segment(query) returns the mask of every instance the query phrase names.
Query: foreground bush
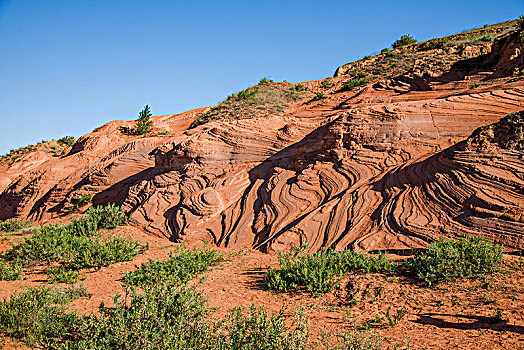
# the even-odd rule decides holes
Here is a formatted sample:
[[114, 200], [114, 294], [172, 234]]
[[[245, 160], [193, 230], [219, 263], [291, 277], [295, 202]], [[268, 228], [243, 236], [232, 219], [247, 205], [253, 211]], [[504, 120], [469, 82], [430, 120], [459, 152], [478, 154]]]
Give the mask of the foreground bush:
[[457, 241], [449, 240], [440, 240], [431, 244], [428, 250], [417, 254], [416, 256], [405, 263], [407, 269], [413, 273], [419, 278], [431, 285], [438, 281], [446, 281], [455, 278], [462, 278], [474, 276], [486, 273], [492, 273], [498, 268], [502, 261], [502, 256], [503, 246], [495, 245], [483, 238], [473, 237], [468, 238], [463, 238]]
[[61, 339], [69, 337], [79, 329], [82, 323], [80, 316], [75, 312], [70, 311], [67, 305], [70, 301], [83, 296], [88, 296], [84, 288], [74, 287], [62, 289], [54, 289], [46, 287], [31, 288], [23, 292], [19, 292], [13, 293], [8, 301], [4, 299], [0, 304], [0, 327], [3, 333], [14, 338], [20, 339], [29, 344], [45, 343], [54, 339]]
[[19, 220], [15, 219], [9, 219], [5, 221], [0, 221], [0, 232], [13, 232], [17, 231], [21, 229], [30, 227], [32, 225], [32, 221]]
[[396, 265], [390, 261], [382, 254], [377, 257], [349, 250], [337, 251], [324, 249], [310, 255], [298, 251], [294, 253], [279, 254], [280, 269], [270, 269], [266, 272], [265, 281], [269, 288], [286, 292], [303, 287], [310, 291], [313, 295], [319, 295], [330, 291], [336, 283], [335, 276], [344, 274], [355, 271], [374, 272], [390, 272], [396, 270]]
[[201, 249], [195, 248], [191, 250], [182, 245], [169, 254], [168, 260], [156, 261], [150, 260], [139, 267], [134, 271], [126, 274], [123, 278], [127, 285], [144, 287], [144, 286], [157, 284], [163, 282], [168, 282], [172, 284], [182, 284], [188, 281], [198, 274], [206, 271], [208, 267], [213, 266], [223, 261], [223, 257], [214, 250], [205, 248]]
[[0, 260], [0, 280], [3, 281], [7, 281], [18, 280], [22, 275], [23, 274], [21, 266], [16, 263], [12, 263], [2, 260]]
[[127, 222], [127, 217], [117, 206], [110, 205], [105, 207], [89, 208], [84, 218], [74, 220], [69, 224], [63, 226], [55, 225], [43, 226], [33, 232], [35, 233], [10, 249], [4, 255], [5, 259], [17, 262], [24, 266], [58, 263], [66, 266], [70, 269], [91, 268], [99, 268], [117, 262], [131, 260], [142, 251], [143, 247], [139, 243], [120, 237], [106, 237], [96, 232], [101, 229], [112, 229]]

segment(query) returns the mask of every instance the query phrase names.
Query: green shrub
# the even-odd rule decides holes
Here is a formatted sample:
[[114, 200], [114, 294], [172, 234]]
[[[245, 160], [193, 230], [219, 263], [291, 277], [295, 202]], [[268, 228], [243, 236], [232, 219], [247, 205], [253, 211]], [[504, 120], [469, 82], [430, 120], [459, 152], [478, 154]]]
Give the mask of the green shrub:
[[321, 87], [324, 88], [331, 88], [335, 83], [333, 81], [329, 80], [325, 79], [327, 80], [322, 81], [321, 83]]
[[296, 84], [292, 86], [291, 85], [290, 90], [300, 92], [305, 91], [308, 89], [302, 84]]
[[70, 136], [66, 136], [57, 140], [57, 142], [65, 146], [67, 146], [69, 147], [74, 145], [76, 141], [76, 140], [74, 137]]
[[138, 135], [143, 135], [148, 133], [152, 130], [153, 124], [152, 120], [150, 118], [152, 115], [150, 109], [150, 108], [147, 104], [142, 111], [139, 114], [135, 124], [135, 133]]
[[363, 85], [369, 82], [371, 80], [368, 78], [354, 78], [356, 79], [351, 79], [343, 83], [342, 87], [341, 87], [340, 91], [349, 91], [358, 86]]
[[78, 330], [82, 323], [80, 316], [68, 309], [67, 304], [74, 299], [88, 295], [84, 287], [71, 287], [63, 289], [54, 289], [46, 287], [39, 287], [37, 288], [31, 288], [23, 292], [16, 292], [12, 294], [8, 300], [4, 299], [0, 304], [0, 328], [1, 332], [13, 338], [20, 339], [29, 344], [43, 343], [55, 339], [68, 338]]
[[297, 251], [285, 254], [279, 254], [279, 261], [280, 267], [276, 269], [269, 268], [265, 276], [265, 282], [270, 289], [278, 290], [286, 292], [304, 287], [314, 295], [320, 295], [331, 290], [336, 283], [335, 276], [344, 274], [355, 271], [374, 272], [390, 272], [396, 270], [396, 265], [387, 259], [385, 255], [380, 253], [377, 257], [349, 250], [338, 251], [323, 249], [311, 255]]
[[388, 51], [385, 56], [387, 57], [385, 58], [389, 58], [397, 56], [397, 53], [393, 51]]
[[25, 220], [9, 219], [5, 221], [0, 221], [0, 232], [14, 232], [24, 228], [30, 227], [33, 223], [29, 220], [27, 221]]
[[80, 274], [78, 271], [68, 269], [63, 266], [54, 267], [49, 269], [47, 273], [48, 275], [48, 283], [63, 283], [74, 284], [78, 281]]
[[22, 275], [23, 274], [21, 266], [16, 263], [12, 263], [2, 260], [0, 260], [0, 280], [2, 281], [6, 281], [19, 280]]
[[269, 84], [274, 82], [273, 80], [266, 77], [265, 77], [261, 79], [258, 84], [259, 85]]
[[78, 210], [82, 207], [92, 202], [92, 196], [88, 195], [84, 195], [78, 196], [75, 195], [71, 198], [70, 203], [71, 205], [69, 209], [68, 208], [68, 213], [71, 213]]
[[315, 92], [315, 96], [312, 99], [312, 101], [316, 101], [327, 98], [327, 96], [323, 93], [317, 92], [316, 94]]
[[151, 260], [143, 264], [134, 271], [126, 274], [122, 279], [127, 285], [144, 287], [144, 286], [157, 284], [163, 282], [168, 282], [174, 284], [182, 284], [188, 281], [198, 274], [206, 271], [208, 267], [213, 266], [223, 261], [223, 257], [214, 250], [210, 250], [205, 247], [202, 249], [189, 249], [182, 245], [169, 254], [169, 259], [156, 261]]
[[[380, 335], [373, 332], [368, 333], [364, 332], [358, 332], [354, 331], [352, 332], [347, 332], [340, 334], [336, 335], [336, 339], [335, 344], [327, 347], [328, 350], [381, 350], [385, 348], [383, 346], [384, 340]], [[324, 339], [324, 343], [328, 343], [330, 341], [328, 339]], [[397, 349], [397, 345], [393, 345], [393, 349]]]
[[387, 53], [391, 50], [389, 48], [385, 48], [381, 50], [381, 54]]
[[412, 37], [411, 35], [407, 34], [408, 35], [403, 35], [392, 44], [392, 47], [395, 49], [400, 48], [404, 46], [412, 45], [417, 43], [417, 40]]
[[71, 223], [64, 226], [54, 225], [43, 226], [35, 230], [32, 236], [26, 238], [20, 243], [7, 250], [4, 256], [7, 260], [16, 261], [24, 266], [48, 264], [55, 262], [71, 269], [90, 268], [99, 268], [116, 262], [131, 260], [144, 249], [140, 244], [121, 237], [105, 237], [96, 234], [99, 229], [112, 229], [127, 222], [127, 217], [117, 206], [109, 205], [105, 207], [89, 208], [84, 217], [78, 220], [74, 219]]
[[440, 38], [442, 39], [434, 39], [424, 42], [418, 47], [422, 50], [426, 50], [443, 49], [448, 42], [449, 40], [445, 38]]
[[430, 285], [439, 281], [446, 281], [455, 278], [464, 278], [494, 272], [499, 266], [502, 260], [502, 246], [495, 245], [483, 238], [473, 237], [463, 238], [457, 241], [449, 240], [440, 240], [431, 244], [428, 250], [423, 252], [419, 252], [414, 258], [407, 260], [405, 264], [406, 268], [418, 277]]

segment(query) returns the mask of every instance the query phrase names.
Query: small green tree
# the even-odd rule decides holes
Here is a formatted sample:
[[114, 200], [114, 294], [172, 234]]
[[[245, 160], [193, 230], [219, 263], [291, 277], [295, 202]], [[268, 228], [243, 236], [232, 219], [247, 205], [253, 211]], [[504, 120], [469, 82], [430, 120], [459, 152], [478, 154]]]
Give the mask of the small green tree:
[[135, 124], [135, 133], [139, 135], [143, 135], [149, 133], [152, 129], [153, 123], [151, 119], [150, 118], [152, 115], [150, 109], [150, 108], [147, 104], [142, 111], [139, 114]]
[[406, 35], [402, 35], [401, 38], [396, 40], [392, 45], [392, 46], [394, 49], [409, 45], [413, 45], [413, 44], [417, 43], [417, 40], [412, 37], [412, 36], [408, 34]]

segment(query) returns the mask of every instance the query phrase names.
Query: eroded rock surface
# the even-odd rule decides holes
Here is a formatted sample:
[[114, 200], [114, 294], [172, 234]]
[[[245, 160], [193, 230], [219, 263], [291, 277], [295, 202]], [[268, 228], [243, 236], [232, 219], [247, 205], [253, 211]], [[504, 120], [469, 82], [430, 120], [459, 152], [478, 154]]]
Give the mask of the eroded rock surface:
[[[346, 78], [342, 69], [326, 92], [328, 97], [319, 101], [295, 102], [282, 113], [238, 120], [215, 120], [193, 128], [188, 128], [206, 109], [153, 118], [155, 130], [145, 138], [121, 133], [132, 126], [133, 122], [112, 122], [79, 139], [67, 154], [59, 158], [27, 155], [10, 166], [0, 168], [0, 184], [5, 188], [0, 197], [0, 219], [27, 217], [42, 221], [66, 215], [72, 197], [90, 194], [94, 205], [117, 203], [131, 214], [132, 223], [156, 235], [166, 236], [177, 241], [210, 241], [220, 246], [255, 247], [264, 251], [286, 250], [293, 244], [308, 243], [312, 252], [324, 246], [367, 250], [416, 248], [445, 236], [479, 235], [513, 248], [524, 248], [524, 160], [521, 115], [510, 123], [506, 114], [524, 109], [524, 80], [514, 74], [522, 69], [522, 45], [510, 38], [494, 44], [482, 44], [480, 51], [462, 52], [465, 61], [483, 55], [493, 55], [491, 68], [450, 70], [444, 74], [423, 74], [424, 61], [414, 66], [422, 72], [372, 81], [349, 91], [339, 91]], [[300, 84], [314, 91], [320, 90], [320, 80]], [[501, 130], [512, 130], [513, 136], [502, 136]]]

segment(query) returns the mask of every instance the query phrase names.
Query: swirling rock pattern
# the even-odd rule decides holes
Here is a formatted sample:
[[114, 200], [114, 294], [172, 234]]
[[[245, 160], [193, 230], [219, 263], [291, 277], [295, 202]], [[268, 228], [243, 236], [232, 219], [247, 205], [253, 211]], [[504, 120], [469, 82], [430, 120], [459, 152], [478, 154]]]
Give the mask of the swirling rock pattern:
[[[133, 223], [156, 235], [168, 237], [175, 241], [210, 241], [219, 246], [252, 247], [265, 251], [284, 251], [294, 244], [308, 243], [311, 251], [327, 246], [362, 250], [401, 249], [424, 246], [440, 237], [476, 235], [516, 248], [524, 248], [524, 154], [522, 150], [504, 148], [489, 140], [489, 147], [477, 147], [479, 130], [467, 139], [475, 129], [497, 122], [508, 113], [524, 109], [524, 80], [479, 71], [468, 75], [456, 74], [426, 82], [425, 91], [397, 91], [372, 82], [353, 91], [333, 92], [324, 100], [294, 103], [284, 114], [231, 121], [213, 121], [192, 129], [187, 129], [204, 109], [168, 116], [154, 117], [155, 133], [143, 138], [122, 134], [119, 130], [131, 127], [133, 122], [112, 122], [81, 138], [68, 155], [57, 159], [45, 159], [14, 174], [10, 169], [0, 169], [0, 179], [6, 188], [0, 196], [0, 218], [27, 217], [43, 221], [67, 214], [67, 205], [73, 196], [81, 194], [93, 195], [93, 204], [117, 203], [130, 213]], [[302, 83], [313, 90], [320, 86], [320, 81]], [[498, 53], [501, 58], [513, 64], [520, 60]], [[482, 87], [471, 89], [471, 82], [482, 80]], [[346, 77], [333, 78], [335, 86], [340, 86]], [[509, 72], [515, 69], [505, 69], [498, 64], [496, 72]], [[513, 53], [522, 49], [506, 43]]]

